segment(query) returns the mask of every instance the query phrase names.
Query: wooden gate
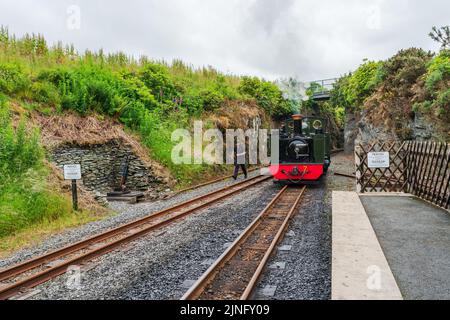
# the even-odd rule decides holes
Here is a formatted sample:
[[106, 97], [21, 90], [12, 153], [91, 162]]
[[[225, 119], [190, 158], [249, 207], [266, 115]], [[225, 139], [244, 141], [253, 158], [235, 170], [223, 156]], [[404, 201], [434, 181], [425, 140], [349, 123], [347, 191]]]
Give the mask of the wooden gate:
[[[423, 199], [446, 209], [450, 208], [450, 145], [445, 143], [409, 141], [402, 142], [396, 141], [388, 141], [386, 142], [377, 141], [367, 144], [360, 144], [355, 147], [355, 157], [357, 185], [357, 191], [361, 193], [372, 192], [405, 192], [413, 194]], [[383, 155], [382, 152], [389, 152], [387, 164], [383, 163], [384, 167], [378, 167], [372, 163], [369, 163], [368, 158], [374, 155]]]

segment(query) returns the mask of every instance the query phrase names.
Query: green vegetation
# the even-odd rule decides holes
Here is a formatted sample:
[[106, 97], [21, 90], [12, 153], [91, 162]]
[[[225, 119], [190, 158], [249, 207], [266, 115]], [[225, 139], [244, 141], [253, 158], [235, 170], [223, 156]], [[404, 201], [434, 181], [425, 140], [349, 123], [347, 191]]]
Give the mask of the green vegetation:
[[118, 119], [129, 128], [141, 134], [142, 140], [150, 149], [154, 158], [170, 169], [174, 176], [182, 181], [192, 178], [208, 168], [200, 166], [177, 166], [171, 163], [171, 134], [174, 128], [190, 128], [193, 120], [201, 118], [209, 112], [226, 107], [228, 101], [239, 101], [255, 103], [272, 116], [280, 116], [291, 112], [290, 104], [282, 97], [282, 93], [275, 84], [257, 78], [243, 77], [222, 74], [210, 67], [196, 69], [177, 60], [170, 64], [163, 62], [155, 62], [143, 57], [138, 61], [121, 53], [105, 55], [102, 51], [95, 53], [88, 51], [81, 55], [69, 46], [65, 47], [60, 43], [52, 47], [48, 46], [44, 38], [39, 35], [27, 35], [19, 40], [11, 36], [6, 28], [0, 28], [0, 89], [7, 96], [42, 113], [73, 111], [81, 115], [96, 113]]
[[359, 110], [363, 107], [364, 102], [375, 90], [382, 80], [384, 72], [382, 62], [365, 61], [354, 73], [345, 75], [338, 79], [334, 86], [332, 91], [331, 102], [332, 105], [337, 107], [341, 112], [346, 109]]
[[378, 125], [389, 126], [400, 139], [411, 139], [411, 129], [407, 126], [414, 117], [416, 112], [420, 112], [431, 120], [436, 126], [440, 136], [445, 140], [449, 138], [450, 130], [450, 61], [449, 49], [445, 49], [443, 44], [441, 51], [435, 54], [416, 48], [401, 50], [391, 58], [380, 62], [365, 62], [352, 74], [345, 75], [338, 80], [332, 92], [332, 97], [330, 102], [335, 109], [342, 110], [342, 108], [352, 111], [359, 111], [364, 110], [373, 124]]
[[289, 115], [293, 111], [289, 102], [283, 98], [281, 91], [276, 84], [264, 81], [257, 78], [244, 77], [238, 90], [244, 95], [246, 95], [250, 98], [255, 98], [257, 103], [269, 114], [276, 117], [279, 116]]
[[372, 94], [375, 88], [380, 81], [380, 73], [382, 73], [382, 66], [380, 62], [367, 61], [363, 64], [348, 78], [348, 82], [346, 86], [344, 86], [344, 93], [346, 101], [348, 101], [349, 105], [356, 108], [360, 107], [366, 98], [371, 94]]
[[10, 235], [33, 224], [54, 220], [71, 212], [71, 205], [69, 201], [50, 189], [46, 182], [47, 171], [43, 163], [43, 151], [39, 143], [38, 132], [26, 130], [26, 123], [23, 119], [16, 128], [13, 127], [9, 113], [5, 105], [5, 97], [0, 100], [0, 238]]
[[288, 104], [282, 97], [281, 91], [273, 84], [264, 80], [223, 74], [210, 67], [196, 69], [179, 61], [170, 63], [151, 61], [144, 56], [138, 61], [121, 53], [105, 55], [103, 51], [78, 54], [72, 46], [64, 46], [60, 43], [50, 48], [41, 35], [26, 35], [19, 39], [9, 33], [8, 29], [0, 27], [0, 234], [8, 248], [19, 242], [4, 237], [16, 237], [39, 225], [45, 230], [57, 230], [60, 224], [73, 225], [81, 221], [91, 221], [92, 216], [83, 212], [74, 220], [70, 200], [58, 194], [58, 189], [49, 182], [49, 170], [45, 163], [45, 152], [39, 143], [39, 132], [28, 128], [26, 116], [22, 115], [23, 120], [18, 121], [16, 116], [12, 119], [11, 106], [15, 104], [28, 112], [38, 112], [45, 115], [58, 113], [73, 112], [82, 116], [95, 114], [116, 119], [141, 136], [141, 140], [149, 149], [153, 157], [169, 169], [181, 184], [185, 184], [213, 169], [205, 165], [174, 165], [171, 160], [172, 147], [171, 134], [176, 128], [190, 128], [195, 119], [200, 119], [219, 109], [224, 108], [232, 102], [241, 102], [259, 106], [268, 114], [276, 116], [289, 112]]
[[424, 85], [421, 90], [417, 93], [417, 100], [420, 100], [415, 105], [415, 110], [432, 113], [435, 116], [445, 121], [450, 121], [450, 50], [442, 50], [439, 55], [433, 58], [427, 65], [427, 72], [422, 78]]

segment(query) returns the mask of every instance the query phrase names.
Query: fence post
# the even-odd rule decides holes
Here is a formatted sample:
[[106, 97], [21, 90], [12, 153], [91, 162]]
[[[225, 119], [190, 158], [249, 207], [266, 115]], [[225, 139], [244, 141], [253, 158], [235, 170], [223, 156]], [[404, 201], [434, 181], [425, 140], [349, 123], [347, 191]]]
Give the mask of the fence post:
[[355, 152], [354, 150], [355, 156], [355, 165], [356, 171], [355, 169], [356, 181], [356, 189], [358, 193], [364, 193], [364, 190], [362, 190], [362, 177], [360, 167], [361, 162], [360, 159], [360, 146], [355, 146]]
[[409, 183], [409, 167], [410, 155], [409, 151], [411, 146], [410, 141], [406, 142], [406, 147], [405, 149], [406, 155], [403, 159], [403, 166], [404, 178], [406, 182], [403, 187], [402, 192], [408, 193]]

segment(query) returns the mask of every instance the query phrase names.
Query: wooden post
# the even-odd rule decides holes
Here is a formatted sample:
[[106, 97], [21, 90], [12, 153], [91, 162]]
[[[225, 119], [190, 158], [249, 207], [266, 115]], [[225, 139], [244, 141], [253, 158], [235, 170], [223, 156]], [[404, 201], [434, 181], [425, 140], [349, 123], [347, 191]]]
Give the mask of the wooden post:
[[406, 193], [407, 191], [408, 193], [409, 185], [409, 171], [410, 155], [409, 155], [411, 144], [408, 142], [407, 141], [405, 150], [406, 154], [402, 161], [402, 168], [401, 173], [404, 173], [403, 177], [404, 179], [404, 183], [401, 187], [402, 189], [401, 191]]
[[[434, 186], [433, 192], [433, 196], [431, 200], [434, 204], [438, 203], [441, 190], [442, 186], [443, 185], [445, 181], [445, 177], [446, 169], [444, 166], [445, 160], [447, 153], [449, 144], [445, 144], [444, 150], [440, 154], [440, 164], [438, 165], [439, 169], [437, 175], [437, 180]], [[445, 171], [441, 172], [443, 168], [444, 170]]]
[[77, 188], [77, 180], [73, 179], [72, 182], [72, 191], [73, 209], [74, 211], [78, 211], [78, 205]]
[[361, 147], [359, 146], [355, 146], [355, 164], [356, 172], [355, 170], [356, 178], [356, 188], [358, 193], [362, 193], [365, 191], [361, 189], [363, 181], [362, 180], [361, 163], [359, 155], [360, 155]]

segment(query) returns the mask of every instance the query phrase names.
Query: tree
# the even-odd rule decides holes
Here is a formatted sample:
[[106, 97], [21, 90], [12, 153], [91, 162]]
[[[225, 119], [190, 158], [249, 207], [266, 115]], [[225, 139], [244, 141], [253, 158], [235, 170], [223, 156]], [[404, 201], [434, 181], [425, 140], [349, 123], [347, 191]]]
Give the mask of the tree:
[[450, 28], [449, 26], [445, 26], [438, 29], [437, 27], [433, 26], [432, 30], [429, 34], [430, 37], [435, 41], [441, 44], [441, 48], [444, 49], [450, 49]]

